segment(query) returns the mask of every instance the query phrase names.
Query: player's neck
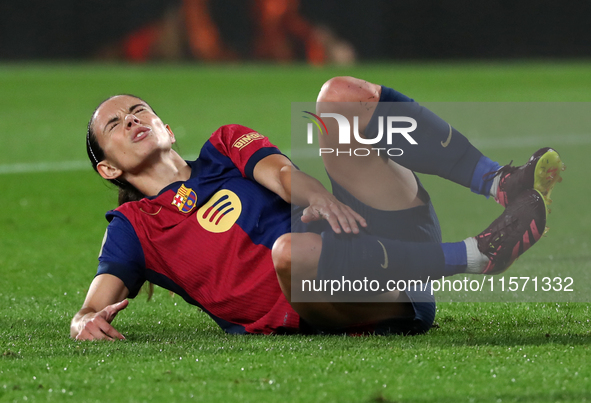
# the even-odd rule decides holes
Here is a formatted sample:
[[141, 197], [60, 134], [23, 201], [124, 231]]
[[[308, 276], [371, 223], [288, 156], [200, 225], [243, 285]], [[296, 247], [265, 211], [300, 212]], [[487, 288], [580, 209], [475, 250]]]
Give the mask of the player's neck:
[[148, 196], [155, 196], [165, 187], [175, 182], [189, 180], [191, 173], [191, 167], [174, 150], [170, 150], [170, 152], [151, 164], [147, 165], [140, 171], [136, 174], [128, 174], [125, 179], [139, 190], [139, 191]]

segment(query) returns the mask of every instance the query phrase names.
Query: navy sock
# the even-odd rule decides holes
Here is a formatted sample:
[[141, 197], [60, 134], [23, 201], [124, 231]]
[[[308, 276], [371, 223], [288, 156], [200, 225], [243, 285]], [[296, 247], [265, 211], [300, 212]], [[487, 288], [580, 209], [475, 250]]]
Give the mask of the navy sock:
[[461, 242], [449, 243], [442, 243], [441, 245], [444, 255], [446, 276], [466, 272], [467, 264], [467, 252], [465, 243], [462, 240]]
[[470, 188], [472, 192], [486, 196], [488, 198], [490, 195], [490, 190], [493, 183], [493, 179], [494, 175], [487, 175], [488, 173], [495, 172], [502, 167], [497, 162], [490, 160], [487, 156], [482, 155], [475, 168], [471, 182]]
[[[390, 158], [401, 165], [419, 173], [434, 174], [453, 181], [466, 187], [471, 187], [475, 169], [483, 154], [471, 144], [468, 139], [446, 122], [429, 110], [406, 96], [390, 88], [382, 86], [380, 101], [364, 133], [368, 139], [378, 135], [380, 123], [379, 116], [406, 116], [415, 119], [417, 123], [417, 128], [408, 134], [418, 143], [415, 145], [411, 144], [401, 135], [392, 135], [392, 144], [387, 144], [387, 137], [385, 133], [381, 141], [375, 146], [388, 149], [393, 148], [403, 149], [403, 154], [398, 157], [396, 152]], [[385, 131], [385, 117], [382, 122]], [[409, 127], [403, 124], [399, 127]]]
[[321, 234], [323, 242], [318, 268], [317, 280], [339, 280], [343, 277], [347, 280], [378, 280], [383, 285], [389, 280], [419, 280], [423, 281], [464, 272], [466, 267], [466, 249], [463, 242], [453, 243], [410, 242], [400, 241], [368, 235], [336, 234], [330, 230]]

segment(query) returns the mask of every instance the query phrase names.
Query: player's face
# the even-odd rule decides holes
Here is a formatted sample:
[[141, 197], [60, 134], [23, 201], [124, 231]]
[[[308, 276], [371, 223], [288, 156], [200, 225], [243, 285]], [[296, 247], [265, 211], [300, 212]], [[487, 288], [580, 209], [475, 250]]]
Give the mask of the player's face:
[[93, 123], [93, 129], [99, 144], [104, 151], [106, 162], [121, 170], [123, 175], [127, 173], [137, 174], [149, 164], [158, 161], [162, 154], [170, 151], [171, 145], [176, 141], [169, 126], [164, 124], [146, 103], [139, 99], [131, 96], [121, 95], [112, 98], [102, 104], [95, 113]]

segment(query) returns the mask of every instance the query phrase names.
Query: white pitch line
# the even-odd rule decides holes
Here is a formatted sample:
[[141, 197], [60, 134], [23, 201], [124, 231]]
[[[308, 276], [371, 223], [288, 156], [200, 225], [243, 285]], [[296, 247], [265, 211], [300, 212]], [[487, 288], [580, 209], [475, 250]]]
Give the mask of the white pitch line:
[[[49, 162], [27, 163], [4, 164], [0, 166], [0, 175], [5, 174], [32, 173], [55, 172], [93, 170], [90, 161], [85, 160], [83, 161], [71, 161]], [[193, 160], [197, 158], [197, 155], [189, 155], [186, 160]]]
[[[493, 149], [506, 149], [518, 147], [537, 147], [550, 146], [558, 148], [563, 145], [587, 145], [591, 144], [591, 133], [589, 134], [577, 134], [546, 136], [532, 136], [504, 138], [481, 138], [471, 139], [472, 143], [478, 148], [482, 150]], [[92, 169], [89, 161], [62, 161], [60, 162], [48, 162], [26, 163], [4, 164], [0, 165], [0, 175], [7, 174], [30, 173], [76, 171]], [[298, 149], [296, 158], [316, 158], [318, 155], [318, 150], [306, 147], [305, 149]], [[289, 149], [284, 152], [288, 155], [292, 155], [292, 150]], [[187, 156], [187, 160], [193, 160], [197, 156]]]
[[49, 162], [27, 163], [20, 163], [0, 165], [0, 174], [30, 173], [45, 172], [75, 171], [80, 170], [92, 169], [91, 165], [89, 161], [62, 161], [60, 162]]

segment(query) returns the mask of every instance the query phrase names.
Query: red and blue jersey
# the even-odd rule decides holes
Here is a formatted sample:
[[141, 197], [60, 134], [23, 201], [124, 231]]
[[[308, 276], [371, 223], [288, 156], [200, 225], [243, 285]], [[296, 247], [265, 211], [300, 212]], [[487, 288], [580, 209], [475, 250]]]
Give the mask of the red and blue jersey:
[[188, 302], [201, 307], [228, 333], [281, 333], [298, 331], [299, 317], [286, 299], [279, 286], [271, 257], [271, 247], [279, 236], [290, 231], [291, 206], [273, 192], [254, 181], [253, 172], [255, 164], [265, 157], [280, 152], [267, 138], [244, 126], [226, 125], [217, 130], [204, 145], [198, 159], [189, 163], [192, 170], [191, 176], [187, 181], [173, 183], [162, 190], [157, 196], [127, 203], [107, 213], [109, 224], [99, 259], [98, 274], [108, 273], [119, 277], [128, 289], [130, 298], [134, 298], [146, 280], [179, 294]]

